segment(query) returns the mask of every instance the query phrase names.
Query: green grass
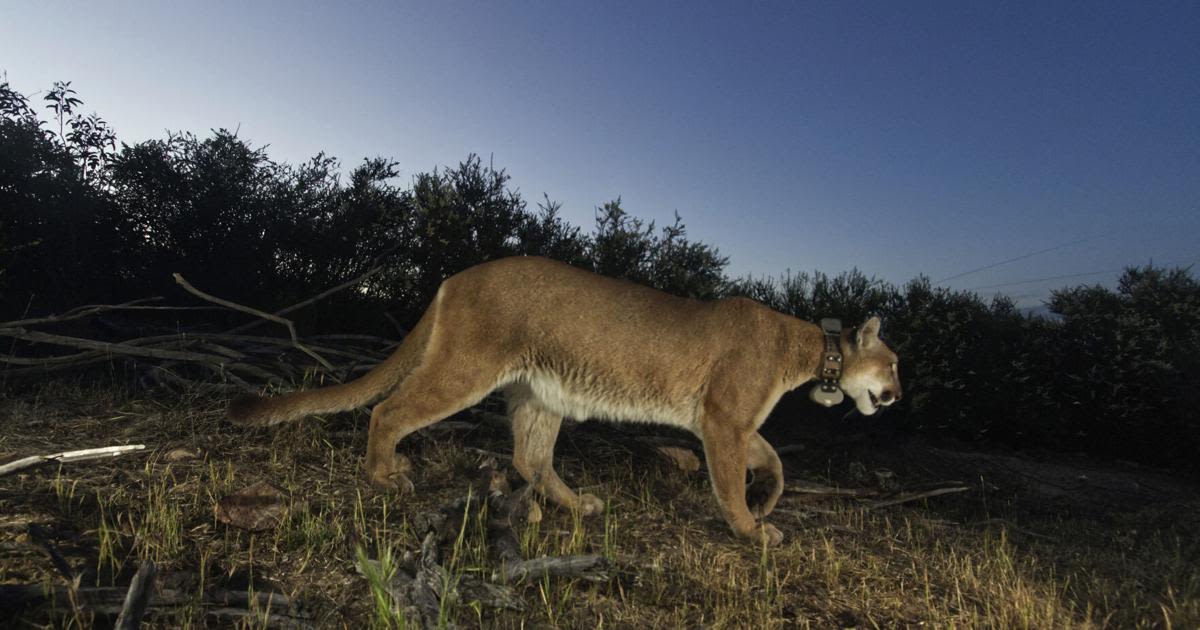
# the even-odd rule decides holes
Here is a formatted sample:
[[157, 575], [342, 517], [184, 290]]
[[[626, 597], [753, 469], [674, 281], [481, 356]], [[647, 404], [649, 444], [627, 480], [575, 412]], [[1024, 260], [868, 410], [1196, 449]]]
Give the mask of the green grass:
[[[1200, 505], [1193, 499], [1090, 514], [1028, 502], [1020, 490], [976, 492], [869, 512], [847, 500], [810, 500], [787, 494], [770, 520], [787, 536], [782, 547], [765, 548], [733, 539], [718, 514], [705, 476], [673, 469], [665, 460], [638, 459], [617, 445], [624, 437], [589, 429], [560, 440], [558, 466], [562, 477], [607, 501], [605, 513], [590, 519], [541, 503], [542, 520], [516, 528], [524, 556], [596, 553], [615, 561], [619, 573], [607, 582], [542, 578], [518, 587], [526, 612], [495, 611], [469, 601], [445, 602], [439, 619], [468, 627], [506, 628], [537, 627], [887, 628], [920, 625], [945, 628], [1200, 628], [1200, 556], [1194, 532], [1200, 521]], [[413, 520], [469, 493], [482, 458], [469, 448], [504, 454], [512, 444], [499, 428], [417, 434], [400, 446], [415, 464], [416, 497], [378, 493], [367, 487], [361, 468], [365, 442], [365, 416], [318, 419], [270, 430], [244, 430], [221, 423], [220, 401], [197, 396], [140, 401], [106, 390], [52, 386], [29, 397], [0, 399], [0, 451], [24, 454], [131, 442], [148, 444], [148, 454], [25, 471], [0, 479], [0, 582], [63, 584], [20, 523], [39, 523], [58, 533], [69, 560], [84, 573], [83, 585], [125, 584], [141, 559], [154, 559], [163, 571], [198, 575], [189, 588], [198, 596], [207, 587], [283, 592], [307, 605], [319, 627], [405, 628], [405, 617], [392, 600], [386, 584], [422, 543]], [[229, 528], [214, 516], [219, 498], [263, 479], [283, 489], [288, 505], [278, 526], [260, 534]], [[486, 579], [497, 567], [486, 533], [487, 511], [469, 518], [440, 550], [449, 585], [468, 577]], [[197, 603], [155, 613], [151, 621], [159, 627], [203, 627], [214, 622]], [[60, 606], [55, 617], [29, 613], [22, 621], [28, 626], [87, 627], [96, 621], [86, 609]], [[842, 483], [835, 459], [801, 462], [807, 479]], [[167, 462], [163, 454], [180, 446], [198, 451], [198, 458]], [[38, 416], [56, 419], [33, 430], [25, 423]], [[248, 628], [266, 623], [262, 616], [246, 621]]]

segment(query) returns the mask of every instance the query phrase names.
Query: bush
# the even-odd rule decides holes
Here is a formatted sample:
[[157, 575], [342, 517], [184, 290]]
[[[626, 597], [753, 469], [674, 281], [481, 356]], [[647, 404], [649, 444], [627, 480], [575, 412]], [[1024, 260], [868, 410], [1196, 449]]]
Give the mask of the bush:
[[854, 270], [833, 276], [818, 272], [731, 281], [723, 274], [728, 261], [714, 246], [689, 240], [681, 217], [662, 230], [624, 211], [619, 198], [597, 208], [593, 230], [588, 234], [560, 219], [561, 206], [547, 198], [532, 212], [505, 174], [471, 155], [455, 167], [417, 174], [408, 189], [396, 185], [396, 165], [382, 157], [363, 161], [342, 182], [337, 161], [321, 154], [298, 166], [280, 164], [230, 131], [216, 130], [207, 139], [180, 133], [115, 150], [115, 135], [99, 117], [78, 114], [81, 103], [67, 83], [57, 83], [44, 99], [55, 118], [48, 124], [40, 120], [24, 96], [0, 84], [0, 318], [61, 311], [81, 304], [175, 292], [170, 274], [178, 271], [203, 290], [271, 311], [373, 269], [379, 269], [355, 291], [345, 291], [301, 315], [305, 331], [377, 328], [390, 308], [402, 326], [414, 324], [444, 278], [475, 264], [509, 255], [541, 255], [694, 299], [744, 295], [807, 321], [834, 316], [853, 326], [874, 314], [884, 318], [883, 334], [901, 356], [901, 377], [907, 394], [888, 419], [906, 428], [973, 440], [1097, 452], [1154, 463], [1195, 468], [1200, 422], [1188, 403], [1200, 384], [1200, 287], [1187, 269], [1128, 269], [1115, 290], [1088, 285], [1055, 291], [1049, 303], [1053, 317], [1026, 317], [1002, 296], [986, 301], [974, 294], [935, 287], [924, 277], [898, 288]]
[[1046, 409], [1088, 448], [1124, 457], [1163, 462], [1192, 462], [1200, 440], [1200, 420], [1191, 408], [1191, 398], [1200, 385], [1200, 286], [1187, 269], [1127, 268], [1115, 291], [1096, 286], [1065, 289], [1053, 293], [1049, 306], [1062, 320], [1049, 326], [1054, 347], [1047, 376], [1056, 382], [1055, 402]]
[[[6, 83], [0, 83], [0, 296], [0, 315], [17, 315], [23, 312], [45, 312], [110, 298], [119, 288], [122, 279], [110, 273], [117, 257], [123, 255], [123, 217], [113, 209], [95, 171], [105, 167], [96, 147], [87, 145], [104, 140], [74, 132], [75, 119], [67, 118], [79, 101], [70, 96], [65, 84], [58, 84], [48, 97], [58, 94], [64, 100], [57, 109], [64, 134], [47, 131], [24, 97]], [[88, 124], [97, 127], [94, 116]]]
[[1055, 292], [1049, 304], [1054, 317], [1029, 317], [1021, 314], [1007, 298], [997, 297], [987, 303], [975, 294], [933, 287], [927, 278], [918, 278], [899, 289], [852, 271], [832, 278], [823, 274], [788, 274], [779, 279], [745, 279], [730, 284], [730, 293], [748, 296], [776, 309], [810, 321], [836, 315], [852, 326], [869, 314], [882, 315], [884, 336], [901, 357], [901, 378], [907, 396], [891, 410], [888, 420], [916, 430], [983, 442], [1099, 453], [1161, 465], [1195, 469], [1200, 423], [1188, 404], [1188, 397], [1200, 388], [1200, 287], [1187, 269], [1128, 268], [1115, 290], [1097, 286], [1068, 288]]

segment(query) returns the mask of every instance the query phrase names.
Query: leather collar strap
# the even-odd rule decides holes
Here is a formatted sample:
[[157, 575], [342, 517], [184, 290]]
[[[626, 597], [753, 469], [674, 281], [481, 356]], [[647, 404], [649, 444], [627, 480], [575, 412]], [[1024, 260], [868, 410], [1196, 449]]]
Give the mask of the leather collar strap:
[[842, 329], [840, 320], [832, 318], [824, 318], [820, 323], [824, 336], [824, 348], [818, 374], [819, 384], [811, 390], [810, 397], [819, 404], [829, 407], [841, 403], [844, 397], [838, 385], [842, 372], [843, 357], [840, 351], [840, 342]]
[[841, 321], [837, 319], [826, 318], [821, 320], [821, 327], [824, 334], [824, 351], [820, 376], [821, 380], [835, 385], [840, 378], [842, 369], [842, 356], [840, 350]]

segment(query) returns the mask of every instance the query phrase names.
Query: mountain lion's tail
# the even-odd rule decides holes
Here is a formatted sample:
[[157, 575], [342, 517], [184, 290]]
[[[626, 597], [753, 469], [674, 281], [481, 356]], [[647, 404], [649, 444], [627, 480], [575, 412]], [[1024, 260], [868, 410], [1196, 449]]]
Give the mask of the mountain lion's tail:
[[297, 420], [307, 415], [345, 411], [369, 405], [383, 398], [417, 366], [428, 343], [434, 318], [432, 311], [426, 313], [393, 354], [366, 374], [350, 382], [314, 390], [295, 392], [269, 398], [247, 396], [234, 399], [228, 407], [227, 416], [234, 424], [246, 426], [265, 426]]

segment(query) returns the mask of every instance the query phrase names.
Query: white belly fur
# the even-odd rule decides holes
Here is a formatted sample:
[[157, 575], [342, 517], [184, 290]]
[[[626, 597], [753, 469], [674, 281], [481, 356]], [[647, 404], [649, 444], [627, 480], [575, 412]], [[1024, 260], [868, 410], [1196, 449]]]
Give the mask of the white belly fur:
[[580, 421], [594, 419], [624, 422], [642, 422], [674, 426], [690, 431], [694, 430], [695, 405], [688, 405], [684, 408], [674, 408], [670, 406], [635, 400], [617, 395], [602, 395], [589, 388], [568, 386], [554, 374], [542, 371], [529, 371], [516, 374], [505, 380], [505, 384], [520, 383], [528, 387], [532, 397], [537, 404], [551, 412]]

